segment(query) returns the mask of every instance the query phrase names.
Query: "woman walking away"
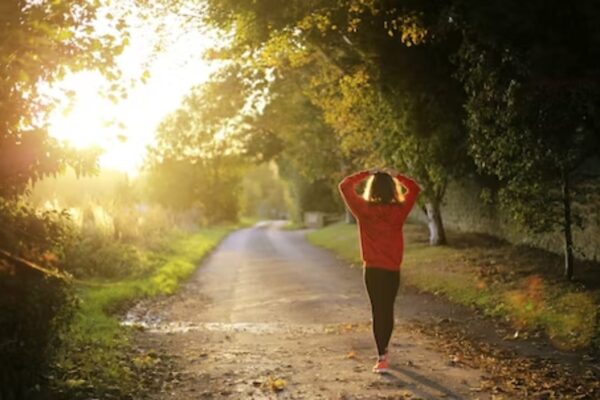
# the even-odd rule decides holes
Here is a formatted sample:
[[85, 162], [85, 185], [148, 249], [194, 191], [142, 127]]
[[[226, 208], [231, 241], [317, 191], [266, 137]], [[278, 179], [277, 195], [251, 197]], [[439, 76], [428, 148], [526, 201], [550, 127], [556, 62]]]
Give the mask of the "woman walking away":
[[[388, 346], [394, 326], [394, 304], [399, 286], [400, 270], [403, 254], [403, 234], [402, 230], [405, 219], [412, 208], [420, 191], [420, 187], [412, 180], [391, 169], [382, 170], [372, 169], [353, 174], [343, 179], [339, 185], [339, 189], [346, 204], [357, 220], [360, 237], [361, 256], [364, 263], [364, 280], [372, 308], [373, 331], [378, 353], [378, 361], [373, 368], [373, 372], [384, 373], [389, 370], [389, 359]], [[356, 186], [368, 177], [363, 197], [356, 194]], [[397, 181], [403, 186], [405, 193], [400, 193], [397, 187]]]

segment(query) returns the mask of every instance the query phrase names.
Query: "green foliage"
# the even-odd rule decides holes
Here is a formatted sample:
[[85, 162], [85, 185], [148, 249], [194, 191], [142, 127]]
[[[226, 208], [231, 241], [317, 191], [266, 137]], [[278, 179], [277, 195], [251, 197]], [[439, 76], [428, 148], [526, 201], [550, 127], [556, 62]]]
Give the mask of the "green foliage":
[[[49, 137], [45, 120], [55, 101], [40, 91], [42, 85], [58, 81], [70, 72], [92, 69], [98, 70], [112, 80], [119, 75], [113, 59], [123, 50], [127, 40], [124, 20], [118, 18], [108, 23], [107, 29], [102, 32], [95, 27], [101, 2], [88, 0], [41, 2], [25, 2], [18, 0], [7, 0], [0, 3], [0, 35], [3, 39], [0, 43], [0, 70], [3, 78], [0, 85], [0, 196], [13, 197], [22, 193], [29, 183], [58, 172], [66, 165], [70, 165], [80, 174], [94, 169], [98, 152], [94, 150], [80, 152], [68, 147]], [[119, 37], [109, 33], [111, 29], [120, 33]]]
[[249, 169], [242, 179], [241, 211], [243, 215], [264, 218], [278, 219], [283, 217], [289, 213], [291, 207], [289, 193], [286, 184], [279, 176], [276, 165], [264, 163]]
[[[249, 3], [232, 0], [224, 3], [208, 1], [208, 22], [223, 28], [235, 28], [235, 38], [229, 50], [223, 56], [250, 70], [267, 67], [275, 70], [269, 86], [269, 101], [264, 118], [269, 122], [268, 107], [279, 107], [303, 117], [303, 122], [285, 131], [302, 130], [304, 140], [326, 130], [314, 131], [305, 121], [323, 121], [337, 137], [326, 149], [334, 149], [338, 160], [333, 176], [340, 177], [340, 171], [367, 165], [392, 165], [417, 179], [423, 187], [423, 197], [433, 211], [430, 216], [438, 231], [443, 232], [440, 215], [440, 208], [448, 180], [465, 172], [470, 166], [466, 151], [466, 132], [463, 126], [464, 114], [463, 108], [464, 94], [460, 83], [454, 77], [454, 67], [450, 59], [458, 47], [457, 32], [447, 24], [450, 4], [428, 1], [424, 2], [384, 3], [348, 0], [339, 2], [322, 1], [296, 2], [284, 8], [270, 9], [272, 2], [266, 0]], [[301, 95], [317, 110], [311, 112], [319, 118], [307, 119], [306, 111], [311, 107], [302, 107]], [[277, 97], [278, 87], [292, 87], [285, 92], [285, 98]], [[296, 158], [305, 162], [315, 160], [315, 154]], [[286, 116], [276, 121], [294, 121], [294, 116]], [[292, 101], [297, 107], [282, 107]]]
[[0, 198], [0, 248], [13, 254], [35, 262], [52, 263], [55, 259], [52, 252], [59, 248], [63, 240], [69, 235], [68, 218], [68, 213], [52, 210], [39, 212], [28, 204], [21, 201], [8, 201]]
[[40, 398], [40, 385], [55, 355], [55, 350], [61, 343], [60, 334], [67, 326], [76, 304], [70, 285], [61, 279], [45, 275], [44, 273], [19, 265], [9, 264], [0, 259], [0, 399], [21, 399]]
[[276, 79], [269, 83], [267, 103], [261, 112], [247, 119], [247, 125], [243, 136], [246, 155], [257, 161], [274, 160], [281, 176], [287, 183], [289, 188], [290, 212], [291, 218], [297, 221], [302, 220], [302, 213], [307, 210], [333, 211], [338, 206], [336, 184], [339, 179], [343, 158], [338, 139], [324, 120], [322, 111], [312, 103], [302, 84], [304, 77], [303, 73], [294, 73]]
[[[59, 334], [68, 321], [74, 305], [73, 295], [68, 281], [54, 276], [61, 266], [56, 252], [60, 247], [61, 242], [68, 233], [64, 214], [53, 212], [38, 213], [30, 207], [22, 203], [11, 202], [0, 199], [0, 380], [0, 398], [33, 398], [38, 395], [38, 386], [52, 359], [54, 350], [59, 343]], [[45, 271], [31, 268], [31, 260], [46, 267]]]
[[0, 248], [11, 256], [0, 262], [2, 288], [0, 292], [1, 316], [0, 343], [2, 358], [0, 362], [0, 398], [27, 398], [41, 395], [35, 391], [49, 362], [57, 337], [71, 310], [72, 300], [68, 285], [63, 281], [31, 268], [31, 262], [40, 264], [53, 274], [53, 270], [60, 268], [59, 257], [62, 241], [69, 233], [70, 227], [66, 214], [52, 211], [42, 213], [21, 202], [19, 198], [31, 184], [43, 178], [58, 173], [69, 165], [79, 174], [95, 172], [98, 150], [77, 151], [48, 136], [46, 118], [56, 100], [40, 89], [63, 78], [67, 73], [90, 69], [97, 69], [112, 80], [119, 75], [113, 60], [123, 49], [127, 39], [124, 20], [116, 20], [106, 28], [107, 33], [112, 27], [121, 33], [120, 37], [99, 31], [96, 27], [97, 14], [102, 2], [89, 0], [63, 1], [35, 1], [7, 0], [0, 2], [0, 131]]
[[122, 244], [132, 244], [150, 246], [164, 235], [174, 229], [191, 229], [197, 227], [199, 221], [194, 221], [195, 216], [191, 213], [169, 210], [151, 201], [149, 194], [153, 188], [146, 175], [142, 174], [130, 179], [126, 174], [114, 171], [101, 171], [97, 176], [78, 178], [71, 169], [63, 175], [44, 179], [36, 184], [28, 196], [23, 199], [41, 210], [57, 210], [64, 209], [63, 213], [68, 214], [71, 222], [70, 232], [62, 242], [70, 247], [74, 243], [76, 248], [78, 240], [97, 240], [99, 246], [110, 243], [109, 237]]
[[290, 183], [289, 187], [292, 204], [290, 219], [297, 223], [303, 222], [304, 218], [304, 212], [309, 211], [336, 212], [340, 210], [340, 201], [336, 186], [330, 179], [316, 179], [318, 180], [309, 179], [302, 175], [297, 170], [289, 169], [288, 165], [283, 164], [282, 169], [282, 176]]
[[581, 179], [586, 173], [586, 163], [600, 154], [600, 113], [600, 86], [594, 77], [600, 70], [599, 55], [598, 5], [590, 0], [573, 5], [561, 2], [549, 7], [548, 2], [534, 1], [524, 8], [518, 1], [508, 1], [500, 8], [495, 5], [482, 3], [463, 12], [461, 23], [465, 30], [463, 43], [456, 59], [468, 96], [465, 106], [468, 116], [470, 152], [480, 170], [497, 176], [504, 184], [500, 197], [505, 208], [520, 225], [534, 232], [564, 231], [565, 275], [570, 279], [573, 273], [573, 253], [572, 226], [582, 219], [571, 205], [582, 193]]
[[142, 275], [150, 269], [152, 265], [142, 252], [134, 245], [121, 243], [117, 241], [111, 236], [96, 233], [85, 235], [75, 235], [64, 244], [63, 259], [63, 268], [77, 278], [82, 279], [94, 278], [99, 279], [115, 279]]
[[72, 168], [67, 168], [62, 174], [46, 178], [35, 183], [25, 199], [34, 206], [41, 208], [48, 204], [60, 208], [80, 208], [92, 204], [100, 205], [106, 208], [112, 208], [112, 206], [119, 206], [130, 205], [142, 199], [141, 191], [139, 187], [143, 177], [130, 180], [125, 173], [107, 170], [101, 170], [92, 176], [78, 176]]
[[236, 75], [224, 74], [215, 77], [214, 81], [195, 89], [185, 100], [181, 107], [161, 123], [157, 135], [157, 144], [150, 149], [148, 178], [150, 183], [151, 197], [165, 205], [180, 210], [198, 206], [206, 222], [227, 221], [234, 221], [238, 218], [239, 204], [238, 188], [244, 164], [240, 151], [236, 149], [237, 142], [235, 128], [231, 120], [243, 106], [244, 99], [240, 92], [240, 81]]
[[[342, 162], [342, 155], [339, 148], [339, 142], [331, 128], [326, 124], [322, 111], [312, 103], [306, 89], [303, 85], [304, 73], [290, 73], [273, 81], [269, 86], [268, 102], [261, 113], [255, 116], [250, 122], [251, 126], [246, 132], [246, 148], [250, 148], [249, 155], [257, 156], [259, 160], [274, 158], [282, 169], [295, 171], [310, 181], [315, 181], [321, 179], [332, 179], [340, 170]], [[274, 151], [253, 143], [258, 142], [266, 135], [272, 135], [278, 139], [279, 147]], [[255, 154], [250, 150], [256, 149]]]
[[[578, 8], [563, 4], [562, 11], [574, 19], [568, 24], [563, 24], [565, 14], [544, 13], [548, 6], [546, 2], [534, 2], [529, 8], [514, 12], [518, 2], [511, 2], [509, 7], [499, 9], [492, 6], [482, 6], [469, 11], [477, 16], [467, 15], [465, 24], [469, 32], [459, 54], [460, 71], [469, 95], [466, 105], [471, 136], [470, 149], [476, 162], [481, 169], [492, 172], [516, 190], [533, 182], [559, 182], [562, 172], [573, 173], [584, 160], [597, 152], [599, 144], [596, 133], [598, 125], [598, 85], [588, 79], [587, 74], [600, 66], [596, 58], [583, 58], [583, 53], [597, 46], [581, 44], [576, 38], [585, 37], [592, 41], [598, 38], [596, 25], [588, 22], [598, 14], [587, 14], [591, 5], [584, 1]], [[524, 35], [519, 37], [506, 35], [508, 27]], [[484, 36], [474, 36], [471, 31], [476, 28], [485, 32]], [[551, 30], [544, 30], [549, 26], [556, 27]], [[508, 18], [498, 17], [499, 13]], [[541, 35], [531, 35], [536, 31]]]

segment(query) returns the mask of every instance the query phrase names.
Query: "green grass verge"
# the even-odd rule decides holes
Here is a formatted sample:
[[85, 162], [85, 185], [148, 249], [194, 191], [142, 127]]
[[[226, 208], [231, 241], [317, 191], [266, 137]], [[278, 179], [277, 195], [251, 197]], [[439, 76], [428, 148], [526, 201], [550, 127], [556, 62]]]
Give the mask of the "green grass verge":
[[130, 349], [132, 328], [121, 326], [118, 319], [119, 312], [136, 300], [161, 294], [167, 295], [173, 293], [181, 282], [194, 272], [202, 258], [236, 227], [222, 226], [203, 229], [190, 236], [170, 239], [162, 251], [150, 255], [151, 258], [158, 258], [157, 268], [144, 278], [127, 280], [109, 283], [105, 282], [90, 282], [77, 288], [81, 301], [70, 329], [63, 336], [63, 348], [59, 351], [56, 369], [57, 377], [55, 381], [57, 391], [64, 394], [69, 398], [86, 397], [93, 393], [94, 396], [122, 396], [142, 389], [136, 376], [147, 364], [143, 356], [131, 358]]
[[[445, 246], [433, 247], [427, 244], [427, 229], [419, 225], [406, 224], [405, 229], [405, 252], [402, 270], [403, 283], [434, 294], [443, 296], [456, 303], [476, 307], [491, 316], [504, 318], [518, 328], [526, 331], [539, 330], [544, 331], [558, 348], [575, 349], [598, 345], [600, 330], [598, 323], [598, 312], [600, 301], [600, 289], [586, 289], [583, 285], [564, 281], [552, 271], [558, 269], [553, 265], [561, 262], [560, 257], [535, 250], [514, 246], [501, 242], [486, 242], [484, 238], [455, 234], [451, 238], [451, 242], [459, 245], [454, 247]], [[337, 223], [309, 233], [306, 238], [314, 244], [332, 250], [342, 258], [353, 263], [361, 263], [356, 226], [343, 223]]]
[[303, 229], [306, 227], [305, 226], [302, 222], [298, 222], [290, 220], [288, 220], [282, 227], [281, 229], [286, 230], [296, 230]]

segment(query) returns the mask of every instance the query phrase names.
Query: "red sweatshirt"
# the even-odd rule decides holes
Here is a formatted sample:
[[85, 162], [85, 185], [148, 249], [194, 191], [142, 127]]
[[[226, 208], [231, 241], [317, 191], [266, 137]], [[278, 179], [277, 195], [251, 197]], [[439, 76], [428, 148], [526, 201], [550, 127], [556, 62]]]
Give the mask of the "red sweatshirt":
[[395, 271], [399, 270], [403, 256], [403, 225], [406, 218], [413, 207], [421, 188], [412, 180], [402, 175], [395, 176], [408, 191], [402, 204], [387, 204], [369, 203], [354, 191], [358, 183], [371, 175], [368, 171], [361, 171], [343, 179], [339, 185], [339, 189], [346, 204], [357, 220], [360, 234], [361, 255], [366, 267], [377, 267]]

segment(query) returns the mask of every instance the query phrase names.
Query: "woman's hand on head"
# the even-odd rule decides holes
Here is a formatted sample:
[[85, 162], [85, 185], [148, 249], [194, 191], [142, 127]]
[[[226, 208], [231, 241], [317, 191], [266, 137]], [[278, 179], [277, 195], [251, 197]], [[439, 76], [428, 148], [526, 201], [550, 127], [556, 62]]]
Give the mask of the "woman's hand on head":
[[371, 175], [372, 173], [372, 175], [383, 171], [379, 168], [376, 167], [372, 168], [371, 168], [367, 170]]
[[400, 172], [395, 169], [390, 167], [386, 167], [383, 171], [392, 176], [396, 176], [400, 175]]

